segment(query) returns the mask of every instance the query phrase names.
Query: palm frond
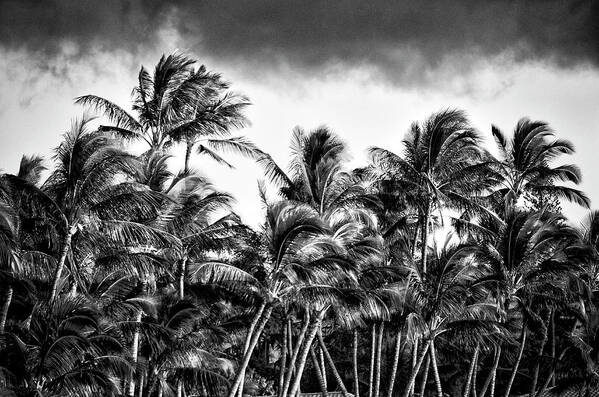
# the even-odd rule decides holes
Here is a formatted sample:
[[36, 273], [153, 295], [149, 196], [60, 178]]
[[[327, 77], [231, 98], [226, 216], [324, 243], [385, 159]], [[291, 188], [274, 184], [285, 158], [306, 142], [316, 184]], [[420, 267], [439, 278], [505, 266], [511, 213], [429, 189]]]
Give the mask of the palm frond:
[[137, 120], [118, 105], [106, 99], [93, 95], [86, 95], [75, 98], [75, 104], [81, 105], [92, 109], [97, 112], [98, 112], [107, 117], [111, 121], [116, 123], [116, 127], [120, 129], [126, 129], [136, 134], [141, 130], [141, 126]]

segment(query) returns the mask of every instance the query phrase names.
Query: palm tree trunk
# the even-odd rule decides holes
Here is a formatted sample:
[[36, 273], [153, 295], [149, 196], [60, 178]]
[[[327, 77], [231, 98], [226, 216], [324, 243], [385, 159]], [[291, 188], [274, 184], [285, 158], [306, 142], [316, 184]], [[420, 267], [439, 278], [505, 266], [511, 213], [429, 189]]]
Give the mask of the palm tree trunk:
[[183, 391], [183, 383], [181, 379], [180, 378], [177, 382], [177, 397], [182, 397]]
[[527, 334], [526, 330], [526, 326], [523, 324], [522, 328], [520, 346], [516, 362], [514, 364], [508, 384], [505, 392], [504, 397], [509, 397], [514, 380], [516, 376], [525, 346]]
[[[266, 307], [266, 302], [263, 302], [251, 323], [246, 336], [244, 346], [243, 354], [246, 354], [250, 345], [251, 341], [255, 328], [263, 313]], [[243, 387], [245, 380], [245, 368], [241, 375], [240, 386], [238, 392], [238, 397], [242, 397], [243, 393]]]
[[374, 397], [379, 397], [380, 390], [381, 370], [381, 365], [382, 359], [381, 359], [384, 328], [384, 322], [381, 322], [379, 326], [379, 331], [377, 345], [376, 363], [375, 378], [374, 393]]
[[287, 357], [288, 343], [288, 334], [287, 319], [285, 319], [283, 323], [283, 330], [281, 355], [280, 362], [281, 362], [280, 367], [279, 380], [278, 389], [279, 397], [283, 389], [285, 374]]
[[[564, 357], [567, 351], [566, 347], [561, 353], [559, 357], [556, 362], [555, 357], [552, 361], [551, 371], [539, 392], [536, 395], [540, 397], [543, 396], [550, 383], [555, 384], [555, 374], [557, 366], [557, 363], [561, 361]], [[570, 333], [574, 332], [576, 326], [576, 322], [575, 322]], [[556, 326], [555, 325], [554, 318], [552, 318], [552, 327]]]
[[300, 386], [301, 380], [305, 366], [308, 353], [310, 348], [319, 328], [325, 313], [325, 310], [321, 310], [317, 315], [307, 335], [305, 343], [299, 358], [298, 364], [297, 371], [291, 391], [290, 395], [295, 396], [298, 391]]
[[54, 302], [57, 292], [58, 285], [60, 280], [71, 245], [72, 237], [76, 230], [74, 226], [68, 229], [67, 233], [63, 242], [60, 257], [56, 269], [53, 280], [49, 301], [51, 304]]
[[412, 240], [411, 252], [412, 258], [414, 258], [416, 254], [417, 248], [417, 244], [419, 233], [418, 223], [416, 227], [415, 226], [414, 234]]
[[[287, 372], [295, 373], [295, 364], [291, 359], [294, 350], [293, 335], [292, 325], [292, 321], [291, 317], [289, 317], [287, 322], [288, 332], [288, 355], [290, 363], [289, 362], [288, 367], [286, 371], [285, 376], [287, 376]], [[282, 389], [280, 392], [280, 397], [282, 397], [283, 391]], [[284, 383], [285, 385], [285, 380]]]
[[371, 330], [371, 355], [369, 375], [369, 386], [368, 397], [373, 397], [373, 392], [374, 370], [375, 365], [376, 345], [376, 324], [373, 322]]
[[295, 372], [297, 374], [296, 362], [301, 348], [309, 327], [310, 321], [310, 314], [308, 310], [306, 310], [305, 318], [304, 323], [296, 341], [295, 345], [293, 349], [290, 361], [289, 366], [285, 380], [281, 397], [286, 397], [291, 384], [292, 377]]
[[144, 386], [144, 381], [145, 377], [142, 370], [138, 378], [138, 391], [137, 395], [138, 397], [142, 397], [143, 396]]
[[425, 394], [428, 378], [430, 366], [430, 354], [426, 356], [426, 357], [423, 369], [423, 372], [421, 380], [419, 396], [424, 396]]
[[[547, 378], [542, 387], [536, 395], [537, 396], [542, 397], [544, 394], [550, 383], [555, 381], [556, 364], [555, 360], [554, 362], [551, 371]], [[565, 348], [564, 350], [560, 355], [558, 361], [561, 361], [565, 355], [567, 351]]]
[[189, 167], [191, 152], [193, 147], [193, 143], [187, 140], [186, 145], [185, 159], [184, 166], [184, 172], [186, 175], [189, 171]]
[[477, 386], [478, 372], [480, 353], [480, 349], [478, 354], [477, 355], [474, 367], [474, 371], [472, 381], [472, 396], [474, 397], [478, 397], [477, 392]]
[[229, 393], [227, 397], [234, 397], [237, 392], [239, 387], [243, 388], [243, 384], [241, 383], [244, 379], [245, 371], [250, 361], [253, 352], [255, 348], [263, 330], [266, 324], [270, 318], [273, 308], [272, 306], [268, 306], [262, 314], [257, 323], [255, 331], [251, 337], [251, 339], [244, 354], [238, 373], [236, 377]]
[[9, 309], [12, 300], [13, 292], [13, 288], [11, 284], [7, 289], [4, 301], [0, 315], [0, 334], [4, 333]]
[[332, 370], [336, 381], [344, 397], [348, 397], [349, 396], [346, 388], [341, 377], [331, 356], [325, 344], [321, 333], [318, 331], [318, 338], [321, 350], [324, 354], [328, 363]]
[[478, 342], [473, 353], [470, 365], [467, 379], [464, 390], [463, 396], [465, 397], [469, 397], [470, 395], [471, 388], [472, 384], [472, 380], [475, 372], [475, 368], [479, 352], [479, 345]]
[[[137, 363], [138, 358], [139, 342], [140, 332], [138, 327], [134, 332], [131, 352], [132, 356], [132, 361], [135, 367]], [[135, 393], [135, 372], [136, 370], [134, 366], [133, 374], [131, 376], [129, 387], [128, 396], [134, 397]], [[139, 324], [141, 323], [142, 315], [143, 314], [142, 310], [139, 310], [136, 316], [135, 322]]]
[[434, 340], [431, 340], [429, 352], [430, 352], [431, 360], [435, 381], [438, 397], [443, 397], [442, 387], [438, 370], [437, 362], [436, 357], [436, 350], [434, 344]]
[[159, 376], [153, 365], [150, 365], [148, 369], [144, 387], [144, 394], [143, 392], [144, 397], [148, 397], [154, 394], [154, 391], [160, 388]]
[[480, 393], [480, 397], [485, 397], [487, 391], [490, 385], [491, 389], [490, 397], [494, 397], [495, 393], [496, 374], [500, 359], [501, 353], [501, 345], [498, 345], [495, 351], [493, 365]]
[[408, 397], [413, 389], [416, 378], [420, 368], [428, 352], [431, 340], [428, 340], [423, 347], [423, 350], [420, 356], [412, 370], [411, 376], [404, 392], [403, 397]]
[[[556, 354], [556, 343], [555, 322], [555, 310], [552, 314], [551, 319], [551, 354], [552, 362], [555, 362]], [[551, 382], [553, 387], [555, 386], [555, 378], [554, 376]]]
[[354, 328], [353, 333], [353, 366], [354, 384], [354, 388], [353, 392], [355, 397], [359, 397], [359, 382], [358, 359], [358, 330]]
[[187, 263], [188, 259], [187, 255], [186, 255], [182, 258], [179, 271], [180, 272], [179, 277], [179, 299], [184, 299], [185, 293], [184, 289], [185, 287], [185, 283]]
[[[319, 363], [323, 377], [324, 384], [327, 389], [328, 389], [327, 375], [325, 359], [324, 354], [322, 347], [321, 346], [318, 350], [319, 352], [318, 356], [319, 360]], [[318, 335], [319, 339], [322, 339], [322, 326], [318, 331]]]
[[[412, 370], [415, 368], [418, 360], [418, 354], [419, 338], [415, 337], [413, 342], [412, 349]], [[411, 397], [414, 393], [415, 382], [411, 388], [409, 394]]]
[[548, 314], [547, 324], [543, 333], [541, 343], [537, 357], [533, 374], [533, 378], [532, 382], [531, 387], [530, 397], [534, 397], [536, 392], [536, 388], [538, 381], [541, 360], [546, 343], [548, 339], [548, 329], [550, 325], [553, 310], [552, 308]]
[[388, 397], [393, 397], [393, 391], [396, 378], [399, 361], [401, 350], [401, 329], [398, 329], [396, 336], [396, 342], [393, 361], [392, 367], [389, 380], [388, 391]]
[[310, 353], [313, 364], [321, 390], [321, 393], [322, 397], [328, 397], [327, 385], [324, 381], [323, 374], [322, 375], [320, 364], [316, 355], [314, 351], [313, 345], [310, 349]]
[[422, 235], [421, 242], [422, 240], [421, 255], [421, 268], [424, 275], [427, 271], [427, 249], [428, 235], [429, 231], [428, 228], [430, 207], [430, 203], [427, 203], [425, 210], [423, 220], [422, 231]]
[[293, 338], [292, 325], [292, 320], [290, 315], [287, 319], [287, 328], [288, 346], [287, 344], [288, 350], [288, 355], [291, 356], [294, 346], [293, 348], [293, 343], [292, 336]]

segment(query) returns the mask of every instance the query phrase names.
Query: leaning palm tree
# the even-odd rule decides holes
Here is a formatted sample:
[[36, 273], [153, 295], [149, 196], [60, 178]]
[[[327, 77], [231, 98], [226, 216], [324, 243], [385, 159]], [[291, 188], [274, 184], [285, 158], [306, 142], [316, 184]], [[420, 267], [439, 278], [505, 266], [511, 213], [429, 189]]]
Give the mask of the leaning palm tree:
[[429, 270], [425, 273], [417, 266], [412, 265], [404, 266], [408, 276], [398, 287], [405, 298], [405, 304], [412, 313], [410, 321], [422, 336], [423, 342], [422, 350], [416, 362], [403, 395], [408, 396], [413, 386], [420, 368], [428, 354], [435, 382], [437, 395], [443, 397], [442, 385], [438, 369], [438, 350], [436, 344], [444, 334], [462, 325], [467, 321], [475, 323], [479, 330], [493, 331], [495, 326], [494, 321], [497, 313], [493, 304], [485, 301], [485, 290], [476, 285], [475, 281], [481, 276], [478, 266], [471, 253], [473, 249], [467, 245], [452, 243], [448, 238], [444, 245], [435, 250], [429, 258]]
[[499, 154], [498, 158], [494, 161], [498, 174], [498, 180], [499, 186], [493, 194], [496, 206], [502, 200], [508, 200], [508, 204], [516, 205], [519, 199], [532, 200], [542, 207], [544, 201], [546, 205], [551, 198], [565, 199], [588, 208], [590, 203], [589, 199], [584, 192], [563, 184], [567, 183], [578, 184], [581, 180], [580, 168], [572, 164], [556, 165], [552, 164], [562, 156], [574, 153], [574, 147], [570, 141], [555, 138], [555, 133], [545, 121], [533, 121], [527, 118], [523, 118], [518, 122], [510, 139], [494, 125], [492, 131]]
[[351, 268], [342, 240], [357, 237], [346, 228], [346, 234], [328, 235], [326, 227], [319, 218], [317, 213], [309, 206], [290, 201], [283, 201], [267, 205], [267, 221], [258, 240], [250, 240], [251, 247], [246, 247], [250, 251], [260, 250], [262, 254], [254, 256], [253, 261], [246, 263], [245, 268], [236, 270], [236, 275], [214, 264], [201, 266], [191, 274], [202, 279], [213, 277], [220, 279], [233, 277], [246, 282], [245, 293], [257, 295], [261, 303], [248, 331], [241, 364], [229, 393], [231, 397], [237, 393], [254, 349], [262, 332], [274, 309], [280, 305], [296, 301], [298, 306], [305, 307], [313, 315], [306, 319], [307, 326], [300, 337], [304, 344], [295, 349], [289, 368], [297, 362], [297, 370], [292, 384], [292, 372], [289, 371], [284, 381], [284, 396], [290, 388], [292, 394], [298, 390], [304, 366], [317, 330], [331, 305], [341, 295], [339, 283], [346, 282], [351, 279], [348, 272]]
[[[323, 127], [307, 132], [298, 127], [293, 130], [291, 141], [291, 159], [286, 171], [280, 166], [265, 152], [256, 161], [263, 166], [267, 178], [279, 188], [279, 194], [289, 200], [299, 201], [312, 208], [334, 236], [338, 233], [343, 236], [344, 230], [352, 230], [355, 225], [363, 225], [367, 227], [376, 222], [367, 209], [376, 203], [376, 197], [369, 193], [365, 181], [358, 174], [347, 171], [345, 167], [348, 159], [348, 149], [346, 144], [328, 128]], [[326, 380], [326, 365], [324, 361], [326, 354], [322, 354], [321, 364], [324, 380]], [[338, 373], [333, 362], [329, 361], [334, 375]], [[322, 332], [318, 329], [319, 343], [321, 343]], [[344, 384], [338, 378], [338, 382], [344, 391]], [[291, 361], [297, 356], [292, 354]], [[321, 387], [326, 388], [326, 381]], [[324, 317], [323, 322], [329, 322]], [[279, 387], [285, 389], [285, 384]], [[357, 268], [362, 264], [356, 263]], [[326, 347], [320, 349], [326, 351]]]
[[252, 156], [257, 150], [253, 144], [244, 138], [231, 136], [232, 130], [247, 125], [247, 120], [242, 112], [250, 104], [247, 98], [229, 91], [229, 85], [219, 74], [208, 71], [204, 65], [196, 67], [196, 61], [182, 54], [176, 53], [168, 56], [163, 55], [152, 74], [142, 66], [138, 76], [138, 84], [133, 90], [133, 109], [138, 117], [133, 116], [124, 109], [109, 100], [93, 95], [87, 95], [76, 98], [76, 103], [89, 107], [101, 113], [113, 124], [99, 127], [101, 131], [109, 132], [127, 140], [141, 141], [148, 145], [149, 152], [163, 152], [175, 143], [184, 143], [186, 147], [184, 169], [185, 173], [189, 170], [190, 156], [195, 147], [199, 154], [205, 155], [223, 164], [230, 165], [218, 152], [229, 151]]
[[[325, 235], [319, 248], [324, 248], [324, 252], [318, 252], [305, 263], [305, 269], [301, 269], [296, 266], [294, 272], [301, 271], [289, 279], [291, 283], [289, 289], [292, 293], [286, 296], [288, 302], [293, 302], [306, 308], [308, 315], [300, 336], [303, 343], [298, 342], [296, 375], [289, 393], [293, 396], [299, 390], [306, 359], [316, 335], [318, 335], [318, 343], [324, 354], [340, 389], [344, 396], [348, 395], [346, 387], [326, 346], [321, 330], [322, 325], [329, 314], [333, 315], [332, 320], [345, 327], [361, 323], [359, 318], [365, 310], [372, 314], [374, 310], [367, 306], [376, 301], [372, 295], [366, 294], [359, 284], [356, 276], [359, 269], [367, 264], [380, 263], [381, 242], [379, 237], [371, 228], [356, 221], [355, 216], [362, 217], [362, 212], [345, 211], [344, 216], [335, 217], [328, 226], [330, 235]], [[287, 396], [287, 386], [292, 378], [289, 371], [281, 395]], [[379, 302], [377, 310], [386, 311], [383, 304]], [[296, 353], [295, 348], [289, 368], [295, 367], [293, 357]]]
[[[274, 308], [280, 303], [284, 295], [292, 293], [289, 285], [294, 281], [287, 278], [292, 274], [296, 274], [303, 266], [307, 254], [321, 250], [326, 241], [322, 241], [317, 237], [323, 232], [323, 226], [311, 208], [284, 201], [267, 207], [267, 221], [261, 234], [249, 233], [246, 241], [240, 240], [238, 250], [246, 259], [241, 263], [242, 267], [235, 267], [225, 263], [213, 262], [199, 263], [190, 270], [190, 279], [197, 283], [214, 283], [227, 286], [233, 293], [242, 294], [259, 303], [259, 307], [254, 316], [245, 339], [243, 354], [237, 373], [229, 392], [230, 397], [235, 396], [240, 386], [254, 350]], [[295, 267], [299, 268], [293, 272], [289, 273]]]

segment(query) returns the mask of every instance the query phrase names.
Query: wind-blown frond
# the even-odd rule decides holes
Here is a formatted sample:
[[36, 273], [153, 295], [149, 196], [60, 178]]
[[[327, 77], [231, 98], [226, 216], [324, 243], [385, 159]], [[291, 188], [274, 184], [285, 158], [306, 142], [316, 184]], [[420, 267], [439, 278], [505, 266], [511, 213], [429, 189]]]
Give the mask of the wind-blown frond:
[[105, 116], [111, 121], [116, 123], [116, 128], [130, 130], [131, 132], [136, 133], [141, 130], [141, 126], [137, 120], [127, 113], [124, 109], [112, 102], [106, 99], [93, 95], [86, 95], [75, 98], [75, 103], [84, 106], [89, 107]]
[[230, 152], [235, 154], [239, 154], [252, 159], [260, 158], [262, 152], [249, 140], [243, 137], [231, 137], [233, 138], [219, 139], [208, 139], [205, 141], [206, 145], [217, 151], [226, 152]]

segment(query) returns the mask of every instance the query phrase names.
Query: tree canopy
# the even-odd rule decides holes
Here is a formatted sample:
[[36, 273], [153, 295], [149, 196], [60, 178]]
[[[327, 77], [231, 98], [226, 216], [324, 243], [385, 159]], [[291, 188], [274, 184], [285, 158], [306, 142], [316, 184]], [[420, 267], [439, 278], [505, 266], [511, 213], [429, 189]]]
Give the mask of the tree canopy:
[[[250, 123], [245, 114], [249, 99], [232, 91], [227, 80], [184, 54], [163, 55], [153, 70], [141, 67], [133, 91], [130, 111], [96, 95], [82, 95], [74, 101], [97, 116], [76, 119], [57, 145], [52, 159], [24, 155], [16, 173], [0, 174], [0, 394], [15, 396], [229, 396], [266, 395], [294, 397], [301, 392], [340, 392], [345, 396], [505, 396], [516, 395], [543, 396], [548, 388], [590, 390], [599, 386], [599, 270], [599, 215], [592, 211], [582, 226], [571, 224], [559, 205], [566, 200], [589, 209], [591, 200], [575, 186], [581, 182], [581, 169], [565, 162], [575, 149], [545, 122], [522, 118], [510, 135], [493, 126], [487, 131], [476, 131], [463, 110], [445, 108], [397, 133], [403, 149], [398, 153], [378, 146], [368, 149], [368, 162], [353, 170], [347, 163], [349, 143], [327, 127], [292, 130], [289, 166], [281, 166], [244, 135], [234, 135]], [[231, 154], [252, 158], [263, 170], [260, 192], [264, 216], [261, 227], [251, 228], [234, 212], [234, 198], [190, 165], [193, 152], [232, 168]], [[180, 150], [185, 152], [185, 162], [177, 167], [168, 160]], [[130, 150], [132, 140], [148, 146], [140, 156]], [[483, 136], [494, 137], [495, 151], [484, 146]]]

